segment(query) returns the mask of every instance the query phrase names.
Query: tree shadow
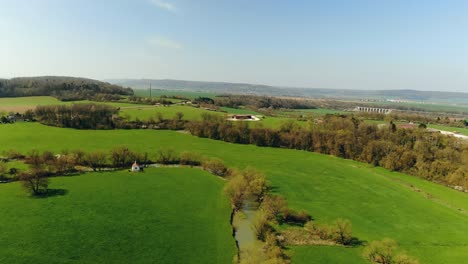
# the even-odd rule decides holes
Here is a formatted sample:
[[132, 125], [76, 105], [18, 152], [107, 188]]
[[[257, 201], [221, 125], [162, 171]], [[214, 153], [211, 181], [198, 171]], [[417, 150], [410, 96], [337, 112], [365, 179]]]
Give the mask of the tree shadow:
[[353, 247], [357, 247], [365, 245], [367, 242], [368, 241], [360, 240], [356, 237], [352, 237], [346, 245], [347, 246]]
[[275, 194], [279, 193], [279, 187], [277, 186], [267, 186], [267, 191], [270, 193]]
[[64, 196], [68, 194], [68, 190], [62, 189], [49, 189], [45, 192], [34, 196], [32, 197], [34, 198], [42, 199], [56, 196]]

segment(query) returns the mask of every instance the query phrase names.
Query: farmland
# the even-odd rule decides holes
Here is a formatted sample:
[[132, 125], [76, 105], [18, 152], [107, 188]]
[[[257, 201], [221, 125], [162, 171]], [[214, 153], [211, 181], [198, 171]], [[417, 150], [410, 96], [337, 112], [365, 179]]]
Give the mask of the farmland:
[[[64, 102], [50, 96], [33, 96], [31, 97], [20, 97], [4, 98], [0, 98], [0, 112], [19, 112], [21, 113], [29, 109], [33, 110], [36, 106], [43, 105], [67, 105], [75, 103], [96, 103], [88, 100]], [[134, 104], [121, 102], [98, 102], [98, 103], [118, 107], [132, 107], [139, 106]]]
[[[81, 149], [87, 151], [99, 149], [107, 151], [117, 145], [125, 145], [134, 150], [149, 152], [153, 157], [158, 149], [172, 148], [177, 151], [190, 150], [212, 157], [218, 157], [226, 161], [228, 165], [240, 168], [252, 166], [264, 172], [273, 187], [273, 191], [286, 197], [291, 207], [298, 210], [305, 209], [320, 223], [328, 223], [339, 217], [350, 219], [353, 225], [354, 235], [365, 242], [387, 237], [395, 239], [408, 253], [417, 257], [424, 263], [460, 263], [467, 258], [468, 208], [468, 197], [464, 194], [436, 184], [398, 173], [393, 173], [381, 168], [374, 168], [366, 164], [308, 152], [283, 149], [262, 148], [249, 145], [239, 145], [198, 138], [186, 134], [168, 131], [130, 130], [87, 131], [49, 127], [34, 123], [18, 123], [10, 125], [5, 125], [0, 128], [0, 143], [2, 150], [15, 149], [24, 153], [33, 148], [57, 152], [66, 149]], [[338, 264], [344, 259], [360, 259], [361, 248], [334, 248], [329, 250], [306, 246], [291, 249], [294, 263], [307, 263], [308, 256], [313, 256], [323, 251]]]
[[32, 258], [38, 263], [155, 263], [230, 263], [235, 255], [235, 246], [229, 223], [230, 208], [227, 200], [222, 193], [223, 181], [201, 170], [176, 168], [154, 168], [137, 175], [124, 171], [100, 173], [92, 173], [77, 177], [59, 177], [53, 179], [50, 188], [60, 191], [60, 195], [41, 199], [32, 199], [22, 192], [18, 183], [0, 185], [0, 202], [2, 206], [0, 217], [5, 224], [0, 225], [0, 263], [29, 263]]

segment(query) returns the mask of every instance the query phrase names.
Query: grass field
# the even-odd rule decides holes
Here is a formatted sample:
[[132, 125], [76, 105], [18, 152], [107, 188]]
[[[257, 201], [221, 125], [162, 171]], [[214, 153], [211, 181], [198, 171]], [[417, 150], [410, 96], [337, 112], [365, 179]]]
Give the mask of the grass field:
[[222, 110], [228, 113], [233, 114], [246, 114], [263, 115], [255, 111], [247, 109], [239, 108], [233, 108], [225, 107], [221, 107], [221, 111]]
[[144, 106], [136, 104], [115, 102], [97, 102], [85, 100], [79, 101], [70, 101], [64, 102], [57, 99], [53, 97], [47, 96], [36, 96], [32, 97], [24, 97], [4, 98], [0, 98], [0, 112], [19, 112], [21, 113], [29, 109], [33, 109], [37, 106], [42, 105], [68, 105], [76, 103], [85, 103], [104, 104], [116, 107], [131, 107]]
[[468, 137], [468, 128], [464, 128], [454, 127], [440, 125], [432, 124], [431, 124], [427, 126], [430, 128], [432, 128], [447, 131], [452, 132], [456, 131], [460, 133], [460, 134], [467, 135]]
[[33, 97], [22, 97], [4, 98], [0, 98], [0, 112], [23, 112], [29, 109], [33, 109], [39, 105], [47, 105], [66, 104], [53, 97], [47, 96], [35, 96]]
[[302, 246], [297, 246], [292, 248], [294, 253], [293, 258], [293, 263], [323, 264], [325, 263], [356, 264], [364, 264], [368, 263], [361, 255], [359, 248], [348, 248], [328, 246], [318, 246], [314, 247]]
[[143, 173], [133, 174], [125, 171], [87, 174], [82, 176], [52, 178], [51, 188], [59, 189], [66, 194], [40, 199], [29, 198], [21, 189], [18, 183], [0, 185], [0, 202], [2, 206], [0, 213], [0, 263], [203, 263], [231, 263], [236, 251], [234, 240], [231, 235], [229, 202], [222, 195], [223, 181], [201, 170], [194, 169], [158, 168], [148, 169]]
[[[162, 90], [155, 88], [153, 88], [151, 92], [152, 97], [156, 96], [158, 97], [163, 95], [170, 96], [181, 96], [192, 99], [194, 98], [203, 97], [207, 97], [212, 98], [216, 96], [217, 95], [213, 93], [201, 92], [197, 92], [185, 91], [179, 90], [181, 91], [173, 90]], [[143, 97], [149, 97], [150, 95], [149, 89], [133, 89], [135, 94], [135, 95]]]
[[[403, 249], [420, 259], [422, 263], [463, 263], [468, 257], [468, 196], [460, 192], [410, 176], [390, 172], [380, 168], [373, 168], [365, 164], [324, 155], [301, 151], [282, 149], [262, 148], [249, 145], [232, 144], [194, 137], [186, 134], [169, 131], [130, 130], [88, 131], [48, 127], [33, 123], [16, 124], [0, 126], [0, 145], [2, 150], [12, 148], [25, 152], [33, 148], [56, 151], [64, 149], [107, 150], [118, 145], [126, 145], [137, 151], [147, 151], [153, 155], [161, 148], [172, 148], [178, 151], [189, 150], [225, 160], [228, 165], [241, 168], [252, 166], [264, 172], [277, 193], [284, 195], [293, 209], [306, 209], [319, 222], [330, 222], [339, 217], [347, 218], [352, 221], [355, 236], [364, 241], [378, 240], [387, 237], [397, 240]], [[293, 259], [295, 263], [309, 263], [309, 256], [322, 255], [321, 250], [328, 255], [329, 263], [343, 263], [343, 259], [360, 259], [361, 248], [339, 248], [327, 249], [312, 247], [292, 248]]]

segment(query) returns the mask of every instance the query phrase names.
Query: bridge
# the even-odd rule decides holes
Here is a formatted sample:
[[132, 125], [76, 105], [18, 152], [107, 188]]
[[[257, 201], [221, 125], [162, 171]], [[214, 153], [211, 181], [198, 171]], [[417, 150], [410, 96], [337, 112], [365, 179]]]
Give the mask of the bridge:
[[388, 114], [392, 112], [394, 110], [392, 109], [381, 108], [363, 107], [359, 106], [355, 108], [354, 111], [360, 112], [375, 113]]

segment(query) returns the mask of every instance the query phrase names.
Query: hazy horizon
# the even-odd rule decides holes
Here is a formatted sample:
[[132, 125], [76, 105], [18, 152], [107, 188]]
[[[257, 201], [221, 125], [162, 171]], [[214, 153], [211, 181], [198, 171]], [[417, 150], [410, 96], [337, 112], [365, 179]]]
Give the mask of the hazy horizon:
[[468, 92], [468, 36], [464, 33], [468, 27], [468, 2], [459, 0], [448, 3], [432, 0], [378, 2], [372, 1], [306, 1], [289, 2], [240, 0], [235, 2], [207, 0], [196, 1], [178, 0], [136, 0], [96, 1], [52, 0], [14, 1], [0, 0], [0, 32], [5, 38], [0, 43], [0, 75], [4, 78], [45, 75], [82, 77], [102, 80], [115, 79], [164, 79], [258, 84], [294, 88], [348, 89], [363, 90], [407, 90]]

